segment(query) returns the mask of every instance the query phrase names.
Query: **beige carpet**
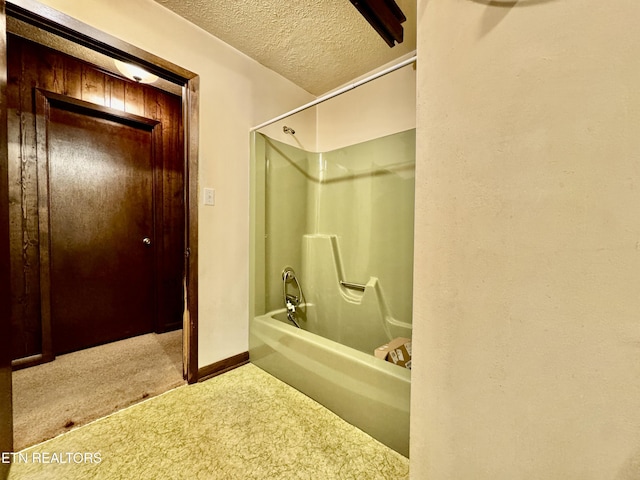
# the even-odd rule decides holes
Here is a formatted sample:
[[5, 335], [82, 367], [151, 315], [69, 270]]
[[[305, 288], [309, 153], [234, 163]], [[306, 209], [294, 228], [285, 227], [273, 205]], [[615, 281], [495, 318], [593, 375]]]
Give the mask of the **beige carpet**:
[[16, 454], [8, 480], [37, 479], [72, 480], [76, 479], [125, 480], [139, 479], [268, 480], [308, 479], [313, 480], [349, 479], [362, 480], [409, 479], [409, 460], [341, 419], [324, 407], [253, 365], [249, 364], [201, 383], [181, 387]]
[[54, 437], [74, 427], [85, 424], [147, 398], [164, 392], [183, 384], [182, 373], [182, 330], [157, 335], [149, 334], [59, 356], [53, 362], [13, 372], [14, 440], [14, 448], [18, 450]]

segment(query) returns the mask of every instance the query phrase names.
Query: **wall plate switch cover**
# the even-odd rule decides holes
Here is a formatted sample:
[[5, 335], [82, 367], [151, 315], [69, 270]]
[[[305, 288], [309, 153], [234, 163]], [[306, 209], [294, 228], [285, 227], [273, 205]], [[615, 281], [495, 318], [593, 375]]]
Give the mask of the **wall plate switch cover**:
[[215, 205], [215, 190], [212, 188], [204, 188], [204, 205], [211, 205], [211, 206]]

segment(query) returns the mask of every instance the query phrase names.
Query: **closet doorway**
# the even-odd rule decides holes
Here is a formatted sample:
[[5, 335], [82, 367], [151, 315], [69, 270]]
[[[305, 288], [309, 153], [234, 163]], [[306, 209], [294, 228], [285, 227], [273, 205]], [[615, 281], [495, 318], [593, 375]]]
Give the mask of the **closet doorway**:
[[[198, 76], [32, 0], [0, 1], [0, 14], [8, 24], [0, 50], [9, 74], [0, 101], [6, 107], [8, 130], [2, 132], [8, 146], [8, 160], [0, 171], [9, 178], [9, 199], [0, 200], [2, 262], [11, 259], [11, 319], [2, 312], [0, 336], [12, 342], [1, 358], [3, 392], [9, 360], [14, 370], [49, 362], [61, 354], [151, 331], [156, 333], [183, 327], [183, 375], [189, 383], [197, 382], [197, 166]], [[127, 81], [113, 68], [93, 62], [97, 56], [135, 63], [159, 77], [159, 84], [169, 85], [168, 94], [155, 87], [146, 88], [134, 81]], [[91, 55], [81, 66], [78, 56], [51, 50], [33, 54], [44, 43], [13, 35], [16, 22], [32, 27], [46, 37], [58, 37]], [[2, 432], [9, 428], [11, 400], [2, 394]], [[84, 149], [92, 154], [80, 157], [73, 152]], [[68, 262], [81, 256], [84, 262]], [[10, 227], [6, 236], [5, 219]]]
[[[8, 119], [11, 244], [13, 356], [16, 367], [54, 360], [54, 356], [152, 332], [160, 333], [181, 328], [183, 310], [184, 230], [182, 104], [179, 96], [102, 71], [96, 66], [11, 33], [7, 36], [8, 56], [7, 106], [10, 113]], [[29, 35], [33, 32], [16, 21], [14, 28]]]

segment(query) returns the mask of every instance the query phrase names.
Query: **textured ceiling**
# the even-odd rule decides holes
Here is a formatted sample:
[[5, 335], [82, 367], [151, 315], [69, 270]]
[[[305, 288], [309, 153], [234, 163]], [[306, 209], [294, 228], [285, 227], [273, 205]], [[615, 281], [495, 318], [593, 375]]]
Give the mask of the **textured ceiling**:
[[269, 68], [277, 72], [314, 95], [320, 95], [415, 50], [416, 46], [416, 0], [396, 0], [408, 20], [404, 24], [404, 41], [391, 49], [348, 0], [294, 0], [290, 2], [275, 0], [154, 0]]

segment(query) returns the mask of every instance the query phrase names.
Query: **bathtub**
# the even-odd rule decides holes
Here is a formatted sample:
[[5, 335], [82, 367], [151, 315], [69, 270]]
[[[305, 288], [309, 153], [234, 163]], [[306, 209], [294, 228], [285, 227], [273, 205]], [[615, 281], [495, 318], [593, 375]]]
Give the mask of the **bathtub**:
[[331, 410], [345, 420], [406, 457], [409, 453], [410, 370], [392, 364], [363, 352], [294, 326], [286, 317], [286, 309], [281, 309], [253, 318], [250, 327], [250, 358], [252, 363], [292, 386]]

